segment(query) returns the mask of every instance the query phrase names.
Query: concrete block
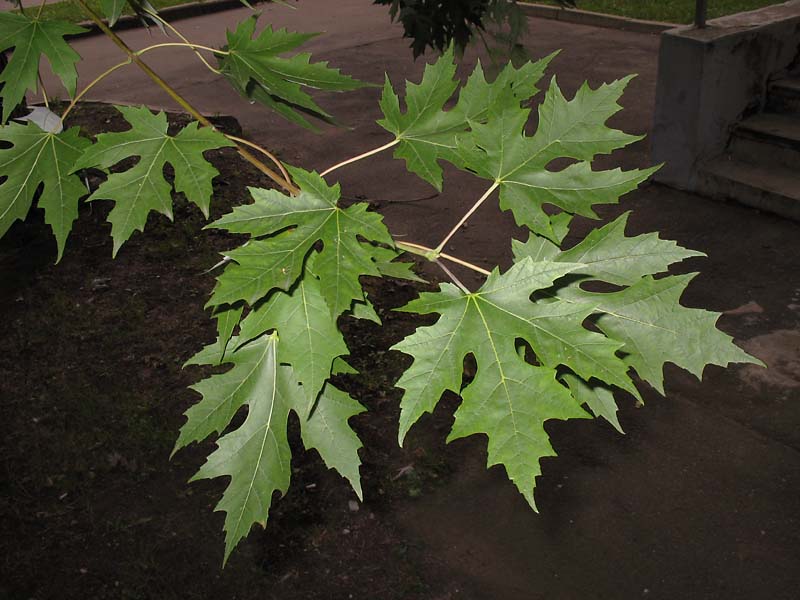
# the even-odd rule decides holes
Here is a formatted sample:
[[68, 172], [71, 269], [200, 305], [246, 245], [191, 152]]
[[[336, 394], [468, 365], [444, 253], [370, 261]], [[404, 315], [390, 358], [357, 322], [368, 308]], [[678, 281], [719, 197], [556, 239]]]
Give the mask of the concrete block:
[[712, 198], [731, 199], [743, 204], [793, 220], [800, 220], [800, 188], [797, 184], [797, 170], [773, 166], [764, 166], [740, 161], [729, 155], [723, 155], [709, 162], [700, 169], [698, 176], [699, 182]]
[[800, 79], [786, 79], [775, 80], [770, 86], [768, 97], [767, 109], [774, 112], [791, 113], [800, 116]]
[[651, 141], [653, 161], [667, 163], [656, 175], [658, 181], [684, 190], [699, 191], [697, 174], [700, 164], [724, 152], [733, 126], [744, 116], [758, 111], [763, 107], [770, 78], [796, 65], [800, 59], [800, 0], [794, 0], [783, 4], [708, 21], [708, 28], [700, 29], [689, 26], [672, 29], [662, 34], [661, 42], [654, 123]]

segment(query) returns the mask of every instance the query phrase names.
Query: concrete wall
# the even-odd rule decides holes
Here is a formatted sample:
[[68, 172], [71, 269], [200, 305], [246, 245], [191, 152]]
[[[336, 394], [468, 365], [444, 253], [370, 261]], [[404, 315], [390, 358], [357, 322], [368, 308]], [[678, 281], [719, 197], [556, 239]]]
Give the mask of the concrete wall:
[[667, 30], [661, 38], [654, 127], [651, 140], [653, 161], [666, 163], [656, 176], [659, 181], [683, 189], [695, 191], [697, 167], [705, 161], [722, 153], [728, 141], [731, 129], [743, 116], [761, 108], [765, 99], [767, 85], [771, 77], [797, 64], [800, 53], [800, 0], [792, 1], [754, 11], [711, 20], [707, 29], [698, 29], [688, 26]]

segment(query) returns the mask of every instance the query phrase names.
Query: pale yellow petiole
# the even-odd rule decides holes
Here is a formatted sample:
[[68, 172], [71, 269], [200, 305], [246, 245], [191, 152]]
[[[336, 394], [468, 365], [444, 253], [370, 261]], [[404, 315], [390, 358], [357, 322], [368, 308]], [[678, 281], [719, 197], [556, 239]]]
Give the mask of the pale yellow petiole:
[[330, 167], [321, 173], [321, 176], [324, 176], [339, 168], [358, 161], [383, 151], [394, 146], [401, 140], [396, 139], [384, 145], [361, 154], [336, 164]]
[[416, 243], [406, 242], [396, 242], [397, 247], [408, 252], [422, 256], [431, 261], [435, 261], [439, 258], [455, 263], [486, 276], [490, 276], [491, 272], [474, 264], [459, 258]]
[[150, 51], [161, 48], [170, 47], [185, 47], [190, 48], [193, 50], [203, 50], [218, 54], [227, 55], [229, 52], [206, 46], [189, 42], [165, 42], [163, 43], [155, 44], [144, 48], [134, 52], [137, 57]]
[[133, 61], [130, 58], [111, 67], [98, 76], [74, 97], [64, 112], [61, 116], [62, 122], [66, 119], [67, 115], [72, 111], [78, 101], [91, 89], [106, 77], [118, 69], [128, 65]]
[[447, 243], [464, 224], [484, 202], [499, 185], [500, 182], [495, 181], [492, 185], [475, 203], [437, 246], [435, 251], [440, 253]]
[[466, 295], [471, 293], [469, 289], [450, 271], [444, 263], [439, 260], [434, 261], [443, 271]]
[[[156, 13], [148, 9], [145, 9], [146, 14], [159, 22], [173, 33], [184, 42], [188, 44], [192, 43], [176, 28], [173, 25]], [[209, 70], [218, 75], [222, 73], [220, 70], [212, 66], [205, 58], [198, 49], [193, 49], [199, 59]], [[224, 52], [215, 50], [214, 52], [217, 52], [223, 55]]]
[[38, 78], [39, 83], [42, 93], [43, 100], [46, 106], [49, 110], [49, 101], [47, 91], [44, 82], [40, 73], [39, 72]]
[[245, 145], [254, 149], [268, 157], [278, 168], [287, 181], [291, 181], [291, 178], [280, 160], [273, 154], [264, 148], [254, 143], [242, 138], [233, 135], [225, 134], [227, 138], [237, 143]]

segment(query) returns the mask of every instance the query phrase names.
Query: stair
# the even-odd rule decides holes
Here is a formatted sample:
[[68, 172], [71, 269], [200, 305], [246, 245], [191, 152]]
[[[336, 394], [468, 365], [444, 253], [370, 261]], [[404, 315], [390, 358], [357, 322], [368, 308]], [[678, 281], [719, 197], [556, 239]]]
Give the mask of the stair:
[[768, 96], [767, 107], [771, 112], [781, 113], [792, 112], [796, 114], [800, 114], [800, 79], [784, 78], [772, 83]]
[[764, 111], [745, 119], [737, 125], [732, 134], [726, 153], [706, 163], [699, 171], [699, 188], [713, 197], [730, 199], [795, 220], [800, 220], [800, 77], [793, 78], [787, 77], [776, 81], [770, 85]]

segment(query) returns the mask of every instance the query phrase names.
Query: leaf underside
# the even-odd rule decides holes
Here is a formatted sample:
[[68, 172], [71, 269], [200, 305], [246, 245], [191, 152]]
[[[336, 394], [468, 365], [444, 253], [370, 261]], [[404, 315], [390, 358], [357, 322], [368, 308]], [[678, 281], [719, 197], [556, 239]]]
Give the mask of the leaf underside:
[[106, 17], [108, 21], [108, 25], [112, 27], [116, 24], [118, 20], [122, 15], [128, 0], [101, 0], [100, 5], [103, 13]]

